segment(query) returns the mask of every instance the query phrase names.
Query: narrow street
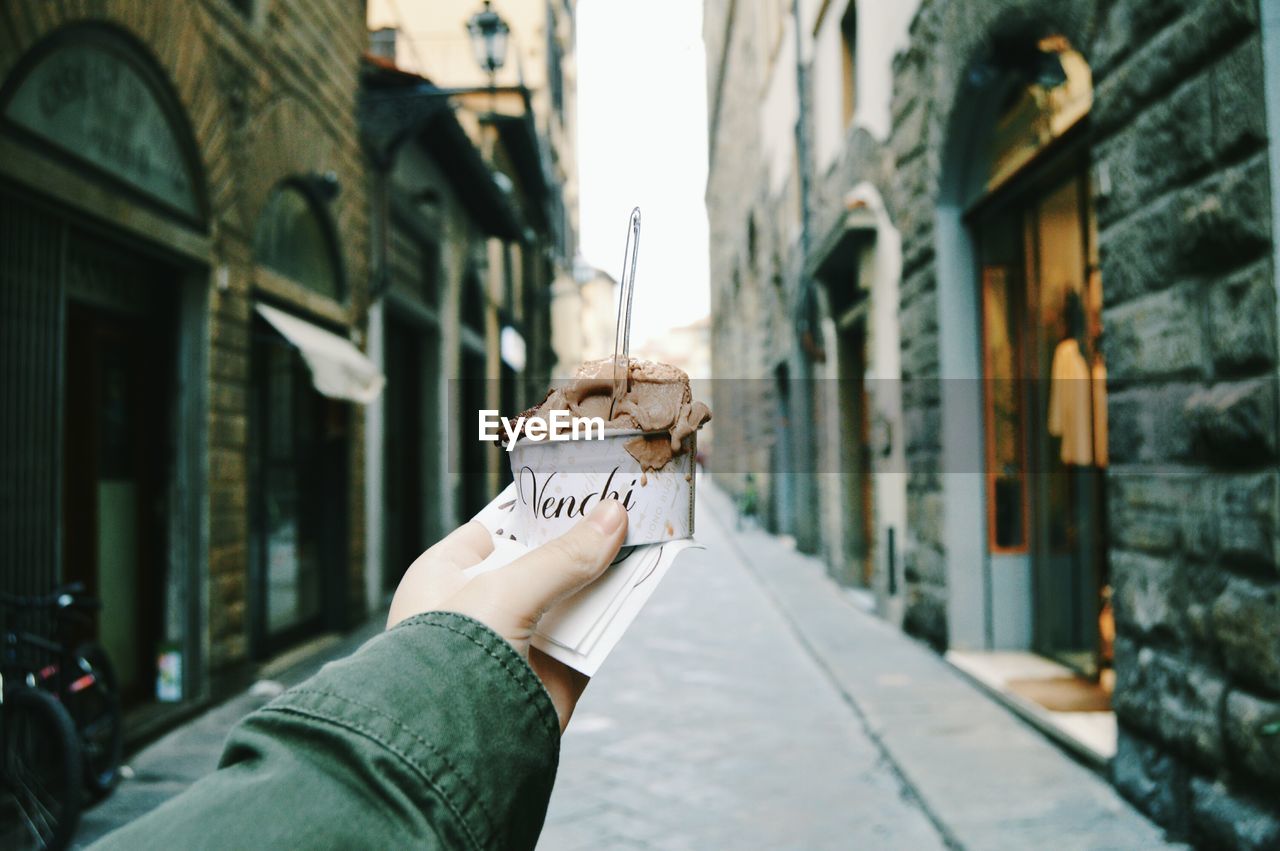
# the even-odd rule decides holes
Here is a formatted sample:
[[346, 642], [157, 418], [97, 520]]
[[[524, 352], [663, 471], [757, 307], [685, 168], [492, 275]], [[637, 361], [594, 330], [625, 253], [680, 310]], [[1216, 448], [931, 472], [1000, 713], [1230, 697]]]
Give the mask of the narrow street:
[[[560, 770], [540, 849], [731, 849], [967, 848], [1144, 849], [1165, 847], [1158, 830], [1121, 800], [1107, 782], [1076, 763], [963, 679], [934, 653], [861, 610], [825, 578], [817, 561], [796, 554], [781, 540], [755, 529], [732, 534], [732, 508], [724, 495], [702, 481], [697, 536], [708, 547], [680, 561], [590, 688], [564, 741]], [[223, 737], [238, 717], [267, 701], [266, 694], [245, 693], [167, 736], [129, 761], [135, 774], [109, 800], [86, 816], [80, 841], [86, 843], [164, 801], [215, 765]], [[377, 626], [372, 625], [293, 664], [283, 663], [272, 679], [286, 685], [306, 677], [327, 659], [351, 651]]]
[[698, 538], [708, 549], [689, 553], [674, 569], [587, 692], [564, 741], [560, 771], [540, 848], [549, 851], [603, 848], [706, 849], [896, 849], [965, 848], [1146, 849], [1167, 847], [1159, 830], [1125, 803], [1105, 780], [1081, 766], [961, 677], [932, 651], [855, 606], [823, 573], [820, 561], [797, 554], [778, 538], [754, 529], [734, 533], [729, 499], [703, 479], [699, 483]]

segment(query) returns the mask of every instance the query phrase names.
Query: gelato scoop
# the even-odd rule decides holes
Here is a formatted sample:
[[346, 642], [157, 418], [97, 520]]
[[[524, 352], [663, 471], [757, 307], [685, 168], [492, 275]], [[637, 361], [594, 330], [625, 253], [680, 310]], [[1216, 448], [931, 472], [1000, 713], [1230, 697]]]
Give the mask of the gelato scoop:
[[599, 418], [605, 422], [606, 430], [637, 430], [645, 433], [626, 442], [626, 449], [646, 471], [660, 470], [675, 457], [690, 450], [686, 439], [712, 418], [707, 404], [693, 400], [687, 373], [671, 365], [636, 359], [621, 360], [603, 359], [584, 363], [572, 379], [563, 385], [551, 389], [542, 403], [524, 413], [526, 418], [535, 416], [549, 421], [552, 411], [567, 411], [574, 418]]

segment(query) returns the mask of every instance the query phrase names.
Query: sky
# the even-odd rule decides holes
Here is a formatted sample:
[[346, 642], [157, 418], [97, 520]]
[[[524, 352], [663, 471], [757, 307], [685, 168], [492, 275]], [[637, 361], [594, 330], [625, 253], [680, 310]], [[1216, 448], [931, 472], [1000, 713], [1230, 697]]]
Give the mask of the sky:
[[705, 316], [709, 309], [708, 227], [704, 201], [707, 166], [705, 56], [701, 33], [702, 4], [691, 0], [646, 0], [632, 3], [615, 0], [579, 0], [577, 9], [578, 141], [581, 252], [589, 263], [619, 278], [630, 211], [636, 205], [642, 209], [642, 223], [631, 328], [634, 353], [641, 353], [645, 341]]

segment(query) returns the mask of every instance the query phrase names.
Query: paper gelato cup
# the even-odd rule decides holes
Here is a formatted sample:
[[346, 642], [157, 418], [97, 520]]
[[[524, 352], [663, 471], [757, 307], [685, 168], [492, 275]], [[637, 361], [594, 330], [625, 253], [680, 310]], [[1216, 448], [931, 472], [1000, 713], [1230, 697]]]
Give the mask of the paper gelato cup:
[[645, 471], [624, 445], [642, 431], [607, 431], [603, 440], [533, 441], [521, 437], [510, 449], [510, 463], [517, 495], [512, 521], [518, 540], [533, 548], [565, 533], [595, 507], [602, 498], [617, 498], [628, 512], [629, 524], [624, 547], [690, 538], [694, 533], [694, 517], [696, 433], [686, 438], [687, 449], [658, 471]]

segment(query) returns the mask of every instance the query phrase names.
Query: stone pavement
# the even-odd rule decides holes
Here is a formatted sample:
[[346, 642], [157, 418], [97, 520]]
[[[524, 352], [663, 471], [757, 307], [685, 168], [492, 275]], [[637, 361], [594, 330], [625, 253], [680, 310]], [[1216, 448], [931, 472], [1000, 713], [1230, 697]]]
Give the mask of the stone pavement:
[[1146, 849], [1167, 847], [1158, 830], [1122, 800], [1105, 780], [1079, 765], [964, 679], [934, 652], [857, 607], [826, 576], [819, 561], [796, 553], [781, 540], [755, 529], [732, 534], [732, 506], [724, 495], [704, 480], [699, 482], [698, 537], [708, 549], [690, 553], [677, 564], [584, 696], [564, 741], [559, 777], [539, 849], [546, 851], [609, 848], [714, 849], [930, 849]]
[[[563, 744], [561, 766], [539, 851], [591, 849], [1004, 849], [1142, 849], [1166, 847], [1157, 830], [1122, 801], [1105, 781], [1076, 763], [961, 677], [935, 653], [858, 608], [825, 575], [819, 562], [791, 551], [783, 541], [755, 529], [731, 535], [732, 507], [705, 479], [699, 483], [699, 538], [708, 548], [683, 556], [587, 691]], [[135, 775], [83, 820], [81, 846], [161, 803], [213, 768], [230, 726], [268, 698], [246, 692], [174, 731], [129, 760]], [[302, 681], [327, 660], [349, 653], [381, 625], [376, 617], [368, 626], [278, 669], [272, 678], [286, 685]]]

